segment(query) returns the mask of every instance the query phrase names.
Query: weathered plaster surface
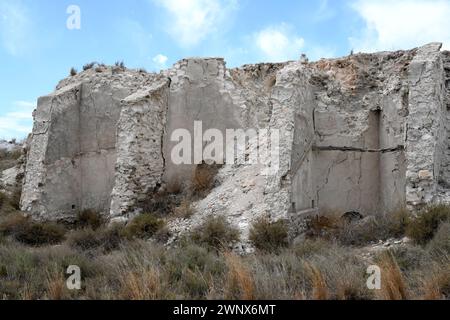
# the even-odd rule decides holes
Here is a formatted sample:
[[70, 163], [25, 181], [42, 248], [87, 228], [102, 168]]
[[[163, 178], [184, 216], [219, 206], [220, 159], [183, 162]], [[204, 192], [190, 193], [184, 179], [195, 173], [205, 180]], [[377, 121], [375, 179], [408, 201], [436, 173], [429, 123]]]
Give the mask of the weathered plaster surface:
[[[247, 65], [236, 69], [227, 69], [223, 58], [194, 58], [181, 60], [170, 69], [157, 74], [106, 67], [99, 70], [89, 70], [61, 82], [54, 93], [39, 100], [28, 156], [21, 208], [37, 219], [69, 219], [82, 209], [96, 209], [112, 219], [126, 219], [140, 211], [139, 202], [168, 183], [181, 182], [188, 187], [196, 164], [175, 165], [171, 160], [171, 149], [178, 143], [170, 138], [176, 129], [187, 129], [194, 140], [194, 121], [202, 121], [203, 130], [216, 129], [223, 133], [228, 129], [279, 130], [279, 170], [272, 175], [261, 174], [274, 163], [226, 165], [218, 173], [216, 188], [208, 195], [194, 204], [197, 213], [189, 220], [178, 219], [170, 222], [171, 229], [178, 234], [190, 229], [209, 215], [224, 215], [242, 230], [244, 239], [252, 222], [259, 216], [267, 215], [273, 219], [296, 219], [305, 212], [328, 211], [358, 211], [365, 215], [373, 215], [391, 211], [404, 206], [418, 208], [429, 203], [450, 200], [449, 106], [450, 102], [450, 54], [440, 51], [440, 44], [431, 44], [408, 51], [362, 54], [311, 63], [304, 60], [278, 64]], [[253, 142], [246, 147], [248, 153], [257, 147]]]

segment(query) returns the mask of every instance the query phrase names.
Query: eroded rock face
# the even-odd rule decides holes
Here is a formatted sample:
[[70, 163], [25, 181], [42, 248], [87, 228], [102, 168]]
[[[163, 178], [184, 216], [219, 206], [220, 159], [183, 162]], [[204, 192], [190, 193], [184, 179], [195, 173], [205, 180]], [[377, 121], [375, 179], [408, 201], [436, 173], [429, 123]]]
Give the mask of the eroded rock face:
[[[173, 220], [170, 227], [179, 234], [201, 222], [206, 216], [222, 214], [247, 234], [252, 221], [262, 215], [295, 221], [303, 215], [320, 210], [356, 211], [364, 215], [373, 215], [403, 207], [418, 208], [429, 203], [450, 200], [450, 165], [448, 125], [450, 54], [440, 51], [440, 44], [430, 44], [420, 48], [406, 51], [353, 55], [342, 59], [322, 60], [312, 63], [297, 61], [287, 63], [250, 65], [228, 70], [223, 59], [185, 59], [159, 74], [109, 68], [90, 70], [61, 82], [54, 93], [39, 100], [28, 158], [21, 207], [36, 219], [72, 219], [79, 210], [92, 209], [100, 211], [112, 219], [127, 219], [139, 211], [139, 202], [167, 184], [181, 181], [188, 188], [197, 164], [177, 165], [172, 162], [171, 152], [178, 141], [172, 141], [172, 134], [178, 129], [186, 129], [194, 136], [194, 121], [202, 121], [203, 130], [216, 129], [225, 135], [227, 129], [279, 130], [279, 170], [270, 176], [262, 174], [271, 163], [247, 165], [224, 165], [218, 174], [216, 186], [207, 197], [195, 203], [196, 214], [191, 220]], [[258, 147], [250, 142], [246, 147], [248, 153]]]

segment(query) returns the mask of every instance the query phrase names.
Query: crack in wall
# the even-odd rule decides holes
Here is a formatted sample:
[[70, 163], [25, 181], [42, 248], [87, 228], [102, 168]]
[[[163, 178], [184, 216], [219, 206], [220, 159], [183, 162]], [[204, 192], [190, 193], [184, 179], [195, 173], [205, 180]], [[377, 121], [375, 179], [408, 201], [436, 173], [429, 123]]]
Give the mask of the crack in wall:
[[391, 148], [375, 149], [362, 148], [352, 147], [348, 147], [326, 146], [318, 146], [314, 145], [312, 148], [313, 151], [335, 151], [350, 152], [371, 153], [386, 153], [401, 152], [405, 150], [405, 146], [400, 145], [396, 147]]

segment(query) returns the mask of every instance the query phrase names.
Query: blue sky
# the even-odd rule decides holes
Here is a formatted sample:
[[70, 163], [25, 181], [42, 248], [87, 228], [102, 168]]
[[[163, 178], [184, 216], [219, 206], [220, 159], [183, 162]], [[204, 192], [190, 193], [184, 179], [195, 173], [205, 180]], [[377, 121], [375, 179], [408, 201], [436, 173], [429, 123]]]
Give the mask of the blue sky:
[[[296, 59], [304, 52], [312, 59], [347, 55], [352, 49], [356, 52], [369, 52], [383, 50], [406, 49], [434, 41], [443, 42], [445, 48], [450, 49], [450, 0], [264, 0], [32, 0], [0, 0], [0, 138], [25, 137], [31, 130], [31, 114], [36, 104], [37, 97], [51, 93], [59, 80], [67, 76], [70, 68], [75, 66], [79, 71], [86, 62], [95, 61], [111, 64], [122, 59], [128, 67], [138, 68], [143, 67], [150, 71], [156, 71], [169, 67], [179, 59], [189, 56], [223, 56], [231, 67], [263, 61], [279, 61]], [[69, 16], [66, 9], [71, 5], [77, 5], [81, 11], [81, 29], [69, 30], [66, 23]]]

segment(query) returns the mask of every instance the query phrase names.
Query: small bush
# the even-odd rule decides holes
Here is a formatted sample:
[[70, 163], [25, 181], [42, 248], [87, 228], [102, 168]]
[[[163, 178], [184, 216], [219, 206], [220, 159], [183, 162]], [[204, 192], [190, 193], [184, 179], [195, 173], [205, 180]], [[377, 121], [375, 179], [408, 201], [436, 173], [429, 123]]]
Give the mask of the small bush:
[[63, 241], [65, 236], [65, 229], [61, 226], [51, 223], [30, 223], [20, 232], [15, 234], [15, 238], [16, 240], [25, 244], [33, 246], [52, 245], [57, 244]]
[[276, 251], [289, 245], [288, 236], [288, 228], [285, 222], [281, 220], [273, 222], [266, 218], [262, 218], [254, 223], [250, 231], [250, 239], [255, 247], [260, 250], [269, 252]]
[[77, 249], [86, 250], [95, 249], [103, 245], [103, 241], [98, 232], [97, 232], [90, 228], [84, 228], [86, 229], [76, 230], [69, 234], [67, 241], [68, 245], [73, 248]]
[[116, 62], [115, 63], [115, 67], [117, 67], [124, 70], [126, 67], [125, 68], [125, 63], [122, 61], [118, 61]]
[[240, 235], [239, 231], [235, 228], [222, 216], [216, 217], [210, 217], [200, 226], [193, 231], [191, 235], [191, 239], [197, 244], [206, 245], [212, 248], [219, 249], [225, 248], [232, 243], [239, 240]]
[[433, 238], [428, 244], [427, 249], [431, 254], [438, 257], [441, 256], [450, 256], [450, 222], [446, 222], [441, 224], [439, 228]]
[[85, 64], [83, 67], [83, 71], [86, 71], [92, 69], [96, 64], [96, 62], [90, 62], [92, 63]]
[[152, 214], [142, 214], [133, 219], [125, 228], [124, 233], [128, 238], [133, 238], [148, 239], [152, 237], [161, 229], [165, 226], [164, 221], [158, 218]]
[[181, 281], [183, 278], [183, 274], [186, 269], [201, 271], [203, 273], [217, 276], [225, 273], [226, 269], [225, 261], [224, 261], [223, 256], [214, 251], [209, 250], [206, 248], [188, 242], [183, 245], [167, 252], [167, 256], [165, 260], [165, 265], [164, 265], [170, 281], [173, 282]]
[[170, 215], [178, 204], [179, 200], [176, 194], [172, 194], [165, 190], [150, 194], [145, 200], [140, 203], [139, 207], [145, 212], [150, 212], [156, 215], [161, 216], [165, 216]]
[[321, 239], [315, 239], [313, 240], [309, 239], [305, 239], [305, 240], [300, 242], [300, 243], [293, 245], [292, 250], [294, 254], [298, 257], [302, 259], [311, 257], [312, 256], [319, 254], [327, 249], [333, 245], [329, 242]]
[[194, 213], [194, 211], [191, 205], [191, 202], [187, 199], [183, 199], [185, 200], [182, 200], [180, 205], [179, 206], [175, 208], [173, 213], [175, 217], [181, 218], [184, 219], [188, 219], [192, 217]]
[[40, 246], [50, 244], [57, 244], [64, 240], [65, 234], [65, 229], [61, 226], [54, 223], [41, 223], [32, 221], [20, 214], [13, 214], [0, 224], [0, 234], [11, 236], [16, 240], [22, 243], [33, 246]]
[[0, 171], [3, 171], [14, 167], [18, 165], [19, 164], [19, 160], [23, 154], [23, 152], [21, 149], [17, 149], [10, 151], [4, 149], [0, 149]]
[[69, 246], [76, 249], [83, 250], [101, 249], [106, 252], [110, 252], [119, 248], [122, 242], [124, 234], [123, 227], [121, 224], [114, 224], [106, 228], [101, 228], [95, 231], [91, 228], [87, 228], [79, 230], [76, 230], [69, 234], [67, 241]]
[[197, 198], [204, 198], [207, 194], [207, 193], [213, 189], [216, 175], [217, 175], [219, 169], [220, 168], [216, 165], [201, 164], [196, 167], [192, 181], [191, 187], [192, 187], [193, 196]]
[[450, 207], [443, 205], [438, 205], [426, 209], [420, 213], [418, 217], [410, 222], [408, 226], [406, 231], [407, 235], [417, 243], [421, 245], [425, 245], [427, 243], [433, 238], [439, 227], [443, 223], [450, 220]]
[[79, 228], [87, 228], [89, 227], [95, 230], [99, 229], [105, 222], [105, 220], [101, 214], [100, 213], [93, 210], [85, 210], [77, 214], [76, 225]]
[[78, 73], [76, 69], [72, 67], [70, 70], [70, 76], [72, 76], [72, 77], [77, 75], [77, 73]]
[[397, 263], [402, 272], [407, 272], [424, 267], [429, 260], [428, 254], [423, 248], [415, 246], [407, 246], [403, 247], [399, 247], [392, 250], [391, 252]]
[[1, 192], [0, 193], [0, 215], [5, 216], [12, 214], [18, 210], [20, 200], [20, 196], [19, 195], [19, 200], [17, 200], [17, 194], [15, 193], [11, 196], [5, 193]]

